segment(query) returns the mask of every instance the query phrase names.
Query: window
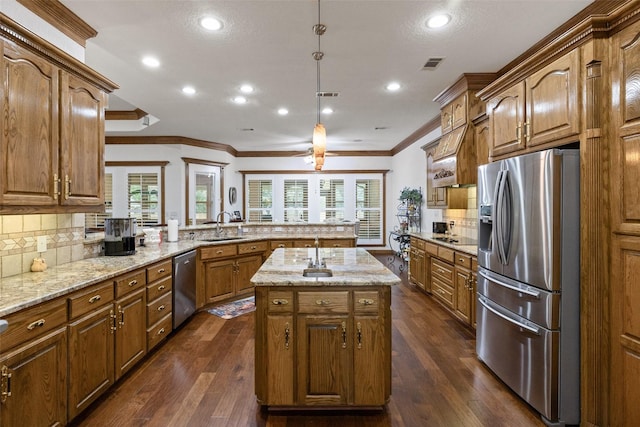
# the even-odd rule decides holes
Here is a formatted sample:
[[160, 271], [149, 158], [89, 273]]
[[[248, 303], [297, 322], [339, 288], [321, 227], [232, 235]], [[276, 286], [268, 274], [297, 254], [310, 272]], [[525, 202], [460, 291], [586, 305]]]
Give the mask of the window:
[[104, 219], [112, 217], [113, 205], [113, 175], [110, 173], [105, 173], [104, 186], [105, 184], [105, 212], [101, 213], [89, 213], [85, 214], [85, 228], [91, 230], [104, 228]]
[[214, 191], [215, 187], [214, 174], [196, 173], [195, 198], [196, 224], [201, 224], [205, 222], [214, 220], [215, 215], [214, 204], [215, 196]]
[[382, 196], [381, 181], [378, 179], [357, 179], [355, 191], [356, 199], [356, 217], [360, 222], [360, 226], [358, 238], [367, 241], [374, 241], [381, 240], [382, 236]]
[[320, 197], [320, 221], [324, 222], [341, 221], [345, 219], [344, 208], [345, 208], [344, 179], [333, 179], [321, 178], [319, 191]]
[[309, 218], [308, 181], [305, 179], [284, 179], [284, 220], [287, 222], [307, 222]]
[[273, 205], [273, 183], [271, 180], [261, 179], [249, 179], [247, 189], [247, 200], [248, 222], [273, 222], [273, 217], [272, 209]]
[[160, 221], [159, 185], [157, 173], [129, 173], [127, 177], [128, 187], [127, 193], [128, 195], [128, 207], [129, 217], [136, 218], [138, 226], [148, 226], [157, 225]]

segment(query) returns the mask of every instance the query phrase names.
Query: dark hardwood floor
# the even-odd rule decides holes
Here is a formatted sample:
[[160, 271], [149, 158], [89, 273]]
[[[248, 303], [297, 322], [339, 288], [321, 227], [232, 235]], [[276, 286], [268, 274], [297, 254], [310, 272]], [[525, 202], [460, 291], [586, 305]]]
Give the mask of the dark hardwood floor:
[[[126, 376], [74, 422], [75, 426], [271, 426], [275, 427], [296, 426], [323, 427], [348, 426], [465, 426], [544, 426], [537, 414], [488, 371], [476, 358], [474, 335], [428, 296], [408, 284], [406, 271], [399, 271], [397, 260], [388, 266], [402, 278], [402, 284], [392, 289], [392, 397], [384, 410], [375, 411], [295, 412], [266, 412], [257, 405], [254, 393], [254, 318], [251, 313], [227, 321], [205, 312], [197, 314], [155, 351], [133, 372]], [[386, 265], [387, 256], [377, 256]]]

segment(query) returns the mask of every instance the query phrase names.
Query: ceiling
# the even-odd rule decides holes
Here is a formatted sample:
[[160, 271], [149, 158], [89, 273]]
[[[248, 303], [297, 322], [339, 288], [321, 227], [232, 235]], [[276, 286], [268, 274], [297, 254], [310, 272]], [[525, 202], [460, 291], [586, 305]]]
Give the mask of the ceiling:
[[[110, 96], [110, 110], [142, 109], [159, 121], [138, 131], [107, 132], [107, 136], [178, 136], [230, 145], [238, 151], [301, 151], [309, 147], [317, 112], [316, 63], [311, 54], [318, 49], [318, 38], [311, 29], [318, 21], [318, 3], [314, 0], [237, 0], [225, 1], [183, 0], [62, 0], [63, 4], [99, 32], [86, 44], [86, 63], [121, 87]], [[363, 150], [390, 150], [439, 114], [439, 105], [432, 100], [463, 73], [496, 72], [592, 2], [587, 0], [456, 0], [444, 1], [364, 0], [321, 0], [321, 22], [328, 27], [321, 39], [321, 91], [340, 92], [338, 97], [321, 98], [321, 107], [331, 107], [335, 113], [320, 117], [327, 130], [328, 151]], [[425, 27], [426, 18], [437, 12], [447, 12], [452, 18], [450, 25], [436, 30]], [[197, 25], [201, 16], [213, 15], [223, 22], [222, 31], [210, 32]], [[236, 105], [231, 100], [246, 82], [255, 88], [244, 105]], [[153, 70], [140, 63], [144, 55], [155, 55], [162, 64]], [[436, 70], [421, 69], [430, 57], [445, 57]], [[389, 81], [400, 82], [401, 89], [392, 93], [384, 88]], [[180, 89], [187, 84], [197, 89], [196, 95], [184, 95]], [[282, 106], [290, 111], [285, 117], [276, 112]]]

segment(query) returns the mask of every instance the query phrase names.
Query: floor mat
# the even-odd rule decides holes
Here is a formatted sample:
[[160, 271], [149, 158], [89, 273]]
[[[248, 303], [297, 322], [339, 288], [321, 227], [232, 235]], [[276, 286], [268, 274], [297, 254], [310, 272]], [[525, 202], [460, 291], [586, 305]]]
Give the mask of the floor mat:
[[247, 298], [220, 305], [207, 310], [208, 312], [224, 319], [229, 319], [248, 313], [255, 311], [255, 299], [253, 296]]

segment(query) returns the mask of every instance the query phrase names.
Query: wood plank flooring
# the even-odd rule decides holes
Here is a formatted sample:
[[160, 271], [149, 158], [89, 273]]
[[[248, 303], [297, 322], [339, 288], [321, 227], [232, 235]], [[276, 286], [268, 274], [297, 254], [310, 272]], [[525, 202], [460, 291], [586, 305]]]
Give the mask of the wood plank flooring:
[[[397, 261], [389, 266], [402, 278], [402, 284], [392, 289], [392, 395], [387, 407], [380, 411], [288, 412], [267, 412], [257, 405], [254, 392], [254, 316], [250, 313], [227, 321], [205, 312], [197, 314], [155, 351], [136, 369], [122, 380], [71, 424], [78, 427], [121, 426], [226, 426], [314, 427], [397, 426], [401, 427], [432, 426], [456, 427], [461, 426], [502, 426], [535, 427], [544, 426], [535, 412], [504, 385], [476, 359], [474, 335], [428, 296], [408, 284], [406, 271], [399, 271]], [[378, 256], [383, 263], [388, 259], [384, 256]]]

